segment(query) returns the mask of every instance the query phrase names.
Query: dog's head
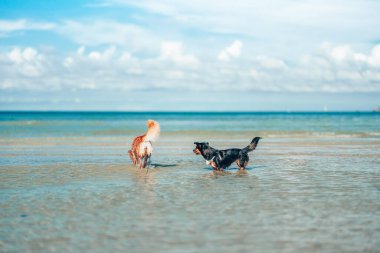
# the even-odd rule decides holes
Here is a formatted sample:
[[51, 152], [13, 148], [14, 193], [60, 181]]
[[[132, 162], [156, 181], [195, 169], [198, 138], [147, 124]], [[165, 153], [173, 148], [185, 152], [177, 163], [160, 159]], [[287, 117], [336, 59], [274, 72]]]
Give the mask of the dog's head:
[[193, 151], [196, 155], [201, 155], [203, 150], [207, 149], [208, 147], [209, 149], [209, 143], [207, 142], [194, 142], [194, 143], [196, 146]]

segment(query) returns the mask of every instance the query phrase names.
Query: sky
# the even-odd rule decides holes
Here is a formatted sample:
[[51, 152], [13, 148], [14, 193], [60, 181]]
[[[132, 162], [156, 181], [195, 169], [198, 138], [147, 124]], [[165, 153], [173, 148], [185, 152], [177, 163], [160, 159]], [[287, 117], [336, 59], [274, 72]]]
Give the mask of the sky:
[[50, 110], [153, 111], [369, 111], [380, 105], [380, 0], [224, 0], [220, 1], [208, 0], [101, 0], [95, 1], [81, 0], [50, 1], [46, 0], [0, 0], [0, 110]]

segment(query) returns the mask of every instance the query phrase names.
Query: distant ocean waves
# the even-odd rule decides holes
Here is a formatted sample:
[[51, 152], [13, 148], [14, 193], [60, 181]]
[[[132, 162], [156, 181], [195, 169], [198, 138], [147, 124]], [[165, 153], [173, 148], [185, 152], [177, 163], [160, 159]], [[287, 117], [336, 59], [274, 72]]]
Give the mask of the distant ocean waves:
[[57, 137], [85, 137], [93, 136], [97, 137], [130, 136], [145, 133], [147, 119], [154, 119], [160, 122], [163, 135], [168, 137], [185, 136], [191, 137], [196, 136], [213, 138], [213, 137], [230, 139], [251, 136], [259, 136], [272, 138], [313, 137], [356, 138], [380, 138], [380, 114], [372, 113], [156, 113], [112, 113], [56, 112], [35, 112], [31, 113], [25, 112], [0, 112], [0, 137], [4, 138]]
[[[262, 130], [253, 130], [249, 131], [245, 130], [236, 131], [218, 130], [178, 130], [166, 131], [163, 127], [161, 135], [161, 139], [164, 138], [174, 139], [178, 138], [201, 139], [214, 139], [223, 140], [244, 139], [259, 136], [266, 138], [328, 138], [330, 137], [342, 139], [357, 138], [380, 138], [380, 131], [369, 132], [329, 131], [318, 131], [296, 130], [285, 130], [281, 131], [277, 130], [266, 131]], [[85, 137], [89, 138], [93, 137], [98, 138], [129, 138], [138, 135], [143, 134], [144, 130], [143, 127], [140, 131], [136, 130], [130, 130], [121, 128], [111, 129], [95, 130], [91, 131], [87, 129], [79, 130], [81, 129], [69, 130], [70, 129], [59, 130], [52, 128], [46, 127], [39, 129], [4, 129], [4, 126], [0, 126], [1, 131], [0, 138], [48, 138], [52, 137], [59, 138], [66, 138]]]

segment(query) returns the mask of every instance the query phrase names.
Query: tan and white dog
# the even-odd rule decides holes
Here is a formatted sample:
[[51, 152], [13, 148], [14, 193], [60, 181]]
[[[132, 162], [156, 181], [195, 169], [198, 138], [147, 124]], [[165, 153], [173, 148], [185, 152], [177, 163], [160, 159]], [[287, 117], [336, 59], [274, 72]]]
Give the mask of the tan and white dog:
[[145, 168], [150, 160], [153, 151], [153, 147], [152, 143], [158, 139], [160, 132], [160, 125], [156, 121], [152, 120], [148, 120], [147, 123], [148, 131], [143, 135], [135, 137], [132, 143], [131, 148], [128, 152], [131, 159], [133, 163], [141, 168]]

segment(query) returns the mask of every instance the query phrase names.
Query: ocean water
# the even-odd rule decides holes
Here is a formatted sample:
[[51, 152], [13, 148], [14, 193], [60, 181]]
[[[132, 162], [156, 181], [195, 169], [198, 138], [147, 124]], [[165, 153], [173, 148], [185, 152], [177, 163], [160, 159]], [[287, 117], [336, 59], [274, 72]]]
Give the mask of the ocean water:
[[[374, 113], [157, 113], [87, 112], [0, 112], [0, 252], [380, 252], [380, 114]], [[201, 157], [193, 155], [194, 141], [208, 141], [212, 147], [221, 149], [246, 146], [255, 135], [263, 137], [256, 150], [251, 153], [247, 172], [239, 172], [234, 165], [221, 173], [214, 173]], [[156, 119], [161, 125], [162, 133], [159, 141], [155, 143], [152, 164], [147, 173], [132, 166], [127, 153], [132, 137], [144, 133], [146, 119]]]

